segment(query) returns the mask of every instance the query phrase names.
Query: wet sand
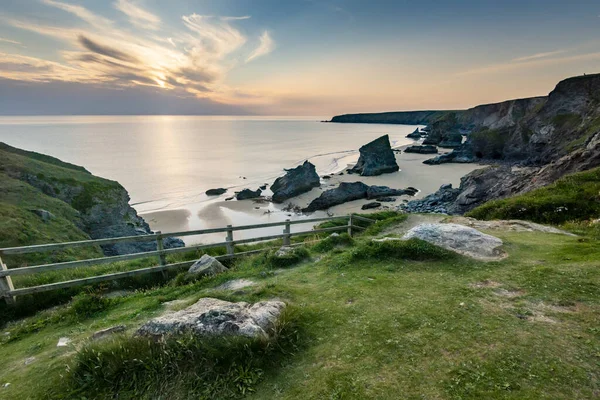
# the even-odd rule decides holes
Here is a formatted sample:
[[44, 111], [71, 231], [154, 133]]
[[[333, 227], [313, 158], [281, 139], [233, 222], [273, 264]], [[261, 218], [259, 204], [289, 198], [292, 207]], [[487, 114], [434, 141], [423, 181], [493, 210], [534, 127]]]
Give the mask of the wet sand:
[[[180, 209], [151, 212], [142, 215], [154, 230], [165, 232], [194, 229], [200, 229], [261, 223], [322, 217], [329, 215], [344, 215], [356, 212], [368, 213], [380, 211], [387, 208], [394, 209], [403, 202], [423, 197], [436, 191], [443, 184], [452, 183], [455, 187], [459, 185], [461, 177], [474, 170], [483, 167], [476, 164], [458, 164], [426, 165], [421, 162], [434, 156], [430, 154], [403, 153], [396, 153], [396, 159], [400, 168], [398, 172], [372, 177], [363, 177], [354, 174], [332, 175], [330, 180], [322, 180], [321, 186], [281, 204], [275, 204], [257, 199], [240, 201], [232, 200], [225, 202], [225, 198], [235, 195], [229, 192], [223, 195], [197, 205], [194, 210]], [[354, 182], [361, 181], [368, 185], [382, 185], [397, 189], [401, 189], [411, 186], [420, 190], [416, 196], [399, 196], [395, 202], [382, 204], [382, 208], [364, 211], [361, 206], [373, 200], [357, 200], [333, 207], [327, 212], [319, 211], [306, 216], [285, 210], [290, 204], [304, 208], [324, 191], [338, 186], [340, 182]], [[239, 239], [281, 233], [282, 226], [248, 231], [235, 231], [235, 238]], [[183, 238], [189, 244], [203, 242], [215, 242], [224, 240], [223, 233]], [[293, 226], [293, 232], [311, 230], [311, 224], [299, 224]], [[271, 192], [267, 189], [263, 194], [270, 197]], [[406, 145], [399, 148], [404, 149]]]

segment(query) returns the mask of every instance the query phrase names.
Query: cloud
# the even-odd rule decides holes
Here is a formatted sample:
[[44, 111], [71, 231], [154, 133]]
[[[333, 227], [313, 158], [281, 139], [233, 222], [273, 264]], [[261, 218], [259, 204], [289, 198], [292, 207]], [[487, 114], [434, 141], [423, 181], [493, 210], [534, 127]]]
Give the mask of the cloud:
[[97, 28], [106, 29], [111, 27], [113, 23], [108, 19], [97, 15], [89, 11], [89, 10], [82, 6], [65, 3], [53, 0], [41, 0], [42, 3], [53, 7], [61, 9], [78, 17], [92, 26]]
[[131, 23], [137, 27], [144, 29], [157, 30], [160, 28], [161, 20], [158, 16], [142, 8], [134, 2], [129, 0], [118, 0], [114, 3], [114, 7], [128, 16]]
[[119, 60], [133, 63], [137, 63], [138, 61], [136, 58], [116, 49], [95, 42], [88, 38], [83, 35], [79, 35], [78, 40], [81, 45], [88, 50], [105, 56]]
[[251, 18], [251, 16], [247, 15], [243, 16], [227, 16], [221, 17], [221, 20], [225, 21], [238, 20], [246, 20]]
[[0, 42], [3, 42], [12, 44], [22, 46], [24, 47], [22, 43], [17, 41], [12, 40], [3, 38], [0, 37]]
[[515, 62], [520, 62], [534, 60], [538, 59], [551, 57], [557, 55], [562, 54], [566, 52], [565, 50], [556, 50], [558, 51], [545, 52], [517, 58], [516, 58], [510, 61]]
[[[56, 0], [39, 0], [45, 5], [57, 8], [77, 17], [85, 24], [71, 25], [67, 22], [59, 26], [48, 25], [36, 20], [0, 17], [0, 22], [21, 29], [27, 30], [60, 41], [55, 53], [46, 59], [10, 54], [0, 53], [0, 78], [29, 82], [66, 82], [92, 85], [109, 89], [130, 89], [139, 86], [168, 91], [175, 96], [191, 98], [204, 98], [219, 103], [243, 105], [262, 101], [257, 94], [248, 95], [240, 90], [225, 83], [230, 70], [242, 67], [246, 62], [268, 53], [274, 48], [274, 43], [266, 30], [258, 37], [259, 45], [254, 50], [247, 48], [248, 36], [234, 25], [250, 16], [228, 17], [208, 16], [196, 14], [182, 16], [180, 28], [169, 27], [150, 32], [148, 26], [158, 27], [161, 19], [139, 7], [140, 3], [133, 0], [116, 0], [113, 5], [129, 17], [125, 25], [96, 14], [82, 6], [69, 4]], [[138, 28], [141, 23], [145, 25], [143, 29]]]
[[250, 54], [246, 60], [247, 63], [257, 58], [268, 54], [274, 50], [275, 44], [268, 31], [265, 31], [259, 38], [260, 42], [258, 47]]
[[550, 65], [565, 64], [590, 60], [595, 60], [600, 59], [600, 52], [595, 52], [593, 53], [588, 53], [554, 58], [546, 56], [534, 57], [525, 57], [524, 60], [517, 62], [513, 60], [509, 62], [495, 64], [463, 71], [456, 74], [460, 76], [486, 74], [493, 74], [530, 68], [536, 68], [545, 67]]

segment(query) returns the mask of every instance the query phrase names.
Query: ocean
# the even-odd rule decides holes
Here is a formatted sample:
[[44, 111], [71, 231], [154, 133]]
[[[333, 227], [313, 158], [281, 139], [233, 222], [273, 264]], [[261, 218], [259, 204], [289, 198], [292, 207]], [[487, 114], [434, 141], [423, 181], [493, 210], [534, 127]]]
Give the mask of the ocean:
[[[359, 147], [384, 134], [389, 134], [393, 148], [414, 142], [406, 137], [416, 126], [397, 125], [321, 123], [327, 117], [165, 116], [36, 116], [32, 117], [0, 117], [0, 140], [15, 147], [47, 154], [84, 167], [96, 175], [120, 182], [129, 192], [132, 204], [140, 214], [145, 215], [153, 228], [165, 231], [184, 228], [195, 229], [231, 224], [255, 223], [286, 219], [290, 214], [273, 206], [236, 207], [230, 202], [231, 206], [222, 207], [225, 198], [244, 188], [254, 189], [284, 174], [283, 168], [293, 168], [307, 159], [315, 164], [320, 175], [336, 173], [357, 160]], [[203, 193], [209, 188], [227, 187], [229, 192], [218, 198], [209, 198]]]

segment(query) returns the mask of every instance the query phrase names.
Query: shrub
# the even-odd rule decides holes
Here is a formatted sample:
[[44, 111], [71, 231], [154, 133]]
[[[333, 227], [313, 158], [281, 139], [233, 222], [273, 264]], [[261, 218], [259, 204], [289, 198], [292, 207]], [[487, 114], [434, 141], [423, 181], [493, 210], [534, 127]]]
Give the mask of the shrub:
[[83, 293], [74, 297], [71, 307], [71, 311], [77, 318], [83, 319], [91, 317], [108, 309], [112, 303], [111, 299], [106, 298], [94, 293], [87, 294]]
[[182, 335], [159, 341], [138, 337], [118, 337], [114, 340], [89, 344], [78, 352], [68, 370], [66, 378], [57, 393], [60, 398], [110, 398], [212, 398], [216, 399], [239, 398], [252, 391], [267, 370], [274, 370], [280, 365], [282, 358], [295, 352], [305, 336], [299, 317], [293, 310], [285, 310], [271, 340], [261, 340], [229, 336], [209, 338]]
[[465, 215], [475, 218], [487, 220], [496, 219], [523, 219], [541, 223], [559, 224], [569, 221], [579, 221], [596, 218], [600, 215], [600, 167], [592, 170], [565, 176], [548, 186], [534, 190], [525, 194], [505, 199], [486, 202]]
[[368, 259], [403, 259], [419, 261], [430, 260], [446, 260], [458, 257], [455, 253], [436, 246], [422, 240], [413, 238], [408, 240], [391, 240], [379, 242], [373, 241], [368, 241], [361, 244], [351, 252], [351, 259], [355, 260]]
[[330, 251], [337, 246], [341, 246], [354, 245], [354, 240], [346, 233], [336, 235], [331, 235], [321, 241], [312, 247], [316, 252], [325, 252]]
[[279, 256], [276, 255], [276, 250], [270, 251], [266, 256], [266, 262], [269, 267], [274, 268], [283, 268], [291, 266], [309, 257], [309, 253], [307, 249], [303, 246], [297, 247], [285, 255]]

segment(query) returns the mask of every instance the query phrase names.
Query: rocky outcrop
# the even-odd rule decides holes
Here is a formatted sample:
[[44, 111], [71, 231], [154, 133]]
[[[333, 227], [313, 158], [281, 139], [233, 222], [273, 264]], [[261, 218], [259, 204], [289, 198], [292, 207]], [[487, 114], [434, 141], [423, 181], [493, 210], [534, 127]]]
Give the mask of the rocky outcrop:
[[485, 234], [473, 228], [462, 225], [450, 223], [440, 223], [430, 224], [429, 223], [419, 225], [409, 230], [402, 238], [405, 240], [416, 238], [469, 257], [486, 261], [498, 260], [504, 258], [505, 254], [500, 248], [503, 244], [502, 240], [493, 236]]
[[180, 311], [171, 312], [147, 322], [137, 331], [137, 335], [158, 338], [170, 335], [177, 335], [189, 333], [200, 336], [240, 336], [254, 338], [267, 338], [272, 334], [279, 318], [285, 307], [285, 303], [278, 301], [262, 301], [252, 305], [244, 302], [233, 303], [213, 298], [203, 298], [194, 304]]
[[454, 189], [451, 184], [446, 184], [441, 186], [438, 191], [425, 197], [422, 199], [410, 201], [397, 207], [400, 210], [409, 213], [438, 213], [447, 214], [449, 213], [448, 209], [456, 199], [461, 190], [457, 189]]
[[205, 192], [206, 195], [210, 196], [214, 196], [221, 195], [227, 192], [227, 189], [225, 188], [218, 188], [214, 189], [210, 189]]
[[378, 186], [374, 185], [367, 188], [366, 197], [368, 199], [376, 199], [380, 197], [399, 196], [405, 195], [414, 196], [418, 191], [417, 189], [413, 188], [400, 189], [396, 189], [390, 188], [386, 186]]
[[454, 216], [443, 221], [447, 223], [454, 223], [474, 228], [480, 230], [492, 230], [518, 232], [537, 232], [559, 234], [569, 236], [577, 236], [572, 233], [549, 226], [539, 224], [528, 221], [520, 220], [501, 220], [483, 221], [468, 217]]
[[416, 128], [415, 131], [414, 131], [406, 136], [406, 138], [415, 139], [420, 139], [422, 135], [422, 134], [419, 130], [419, 128]]
[[369, 186], [361, 182], [343, 182], [336, 188], [325, 191], [316, 199], [311, 202], [306, 208], [301, 211], [305, 212], [313, 212], [319, 210], [325, 210], [331, 207], [351, 201], [366, 198]]
[[[38, 191], [40, 196], [45, 195], [61, 201], [70, 208], [69, 222], [93, 239], [152, 234], [150, 227], [129, 204], [130, 198], [126, 190], [117, 182], [94, 176], [85, 169], [42, 154], [22, 150], [0, 143], [0, 172], [9, 178], [21, 181]], [[156, 241], [147, 242], [124, 242], [111, 245], [102, 246], [104, 254], [109, 256], [157, 250]], [[163, 243], [166, 248], [185, 246], [182, 240], [174, 238], [164, 238]], [[30, 193], [32, 202], [36, 193]]]
[[363, 146], [359, 149], [360, 155], [357, 163], [349, 172], [360, 174], [362, 176], [374, 176], [397, 171], [399, 170], [394, 153], [391, 148], [388, 134], [384, 135]]
[[417, 146], [411, 146], [407, 147], [404, 151], [406, 153], [431, 154], [437, 154], [438, 150], [436, 146], [430, 145], [424, 145], [420, 146], [416, 145]]
[[188, 269], [188, 274], [200, 277], [217, 275], [227, 271], [228, 269], [224, 266], [215, 258], [207, 254], [205, 254]]
[[306, 160], [303, 164], [295, 168], [285, 170], [286, 174], [282, 177], [277, 178], [271, 186], [271, 191], [273, 192], [272, 201], [276, 203], [280, 203], [288, 199], [309, 191], [313, 188], [320, 186], [320, 179], [313, 164], [307, 161]]
[[244, 189], [241, 191], [236, 193], [235, 199], [240, 200], [245, 200], [249, 199], [258, 198], [260, 197], [262, 193], [262, 189], [258, 189], [255, 191], [253, 191], [249, 189]]
[[472, 163], [477, 161], [472, 148], [470, 142], [465, 142], [459, 147], [448, 153], [440, 155], [431, 159], [423, 161], [424, 164], [433, 165], [437, 165], [445, 163]]
[[336, 205], [342, 204], [350, 201], [362, 199], [375, 199], [380, 197], [389, 196], [413, 195], [417, 193], [417, 189], [412, 188], [402, 189], [393, 189], [386, 186], [369, 186], [361, 182], [343, 182], [336, 188], [325, 191], [316, 199], [311, 202], [306, 208], [301, 211], [306, 212], [313, 212], [319, 210], [325, 210]]

